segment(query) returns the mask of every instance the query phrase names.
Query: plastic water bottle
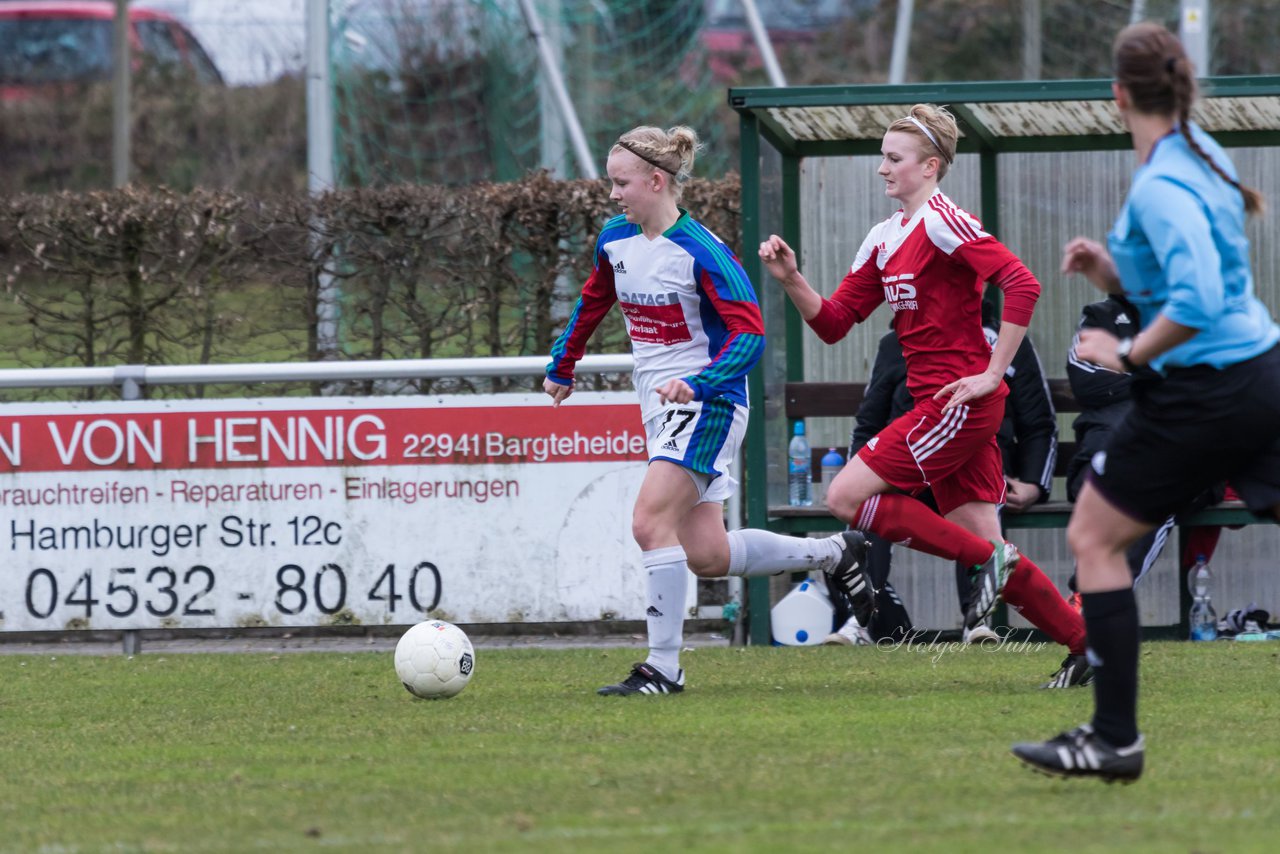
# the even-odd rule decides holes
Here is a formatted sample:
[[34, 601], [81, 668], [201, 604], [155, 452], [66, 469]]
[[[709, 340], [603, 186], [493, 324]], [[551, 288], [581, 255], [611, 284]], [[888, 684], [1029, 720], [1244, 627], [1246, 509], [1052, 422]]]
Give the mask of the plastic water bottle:
[[1194, 641], [1210, 641], [1217, 639], [1217, 617], [1211, 603], [1211, 595], [1210, 590], [1211, 574], [1205, 555], [1199, 555], [1188, 574], [1188, 584], [1193, 597], [1193, 603], [1189, 613], [1190, 639]]
[[788, 452], [788, 471], [789, 505], [794, 506], [812, 506], [812, 461], [810, 447], [805, 437], [804, 422], [796, 422], [794, 429], [794, 435], [790, 442]]
[[821, 494], [815, 497], [825, 502], [831, 484], [845, 464], [845, 458], [834, 448], [830, 448], [826, 454], [822, 457], [820, 465], [821, 477]]

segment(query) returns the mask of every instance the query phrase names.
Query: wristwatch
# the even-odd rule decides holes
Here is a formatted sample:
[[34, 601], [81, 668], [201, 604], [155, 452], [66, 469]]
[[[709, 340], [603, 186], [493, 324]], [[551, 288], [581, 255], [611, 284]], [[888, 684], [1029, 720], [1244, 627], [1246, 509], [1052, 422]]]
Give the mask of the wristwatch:
[[1134, 343], [1134, 338], [1128, 337], [1119, 340], [1116, 350], [1116, 355], [1127, 373], [1133, 373], [1139, 370], [1139, 366], [1130, 360], [1130, 356]]

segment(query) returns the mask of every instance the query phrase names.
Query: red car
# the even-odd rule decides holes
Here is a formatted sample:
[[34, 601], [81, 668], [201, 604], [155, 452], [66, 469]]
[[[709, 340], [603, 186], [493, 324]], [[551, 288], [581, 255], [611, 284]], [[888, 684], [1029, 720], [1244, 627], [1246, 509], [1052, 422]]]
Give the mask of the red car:
[[[839, 22], [856, 14], [865, 14], [876, 5], [874, 0], [757, 0], [756, 5], [775, 50], [781, 52], [789, 48], [813, 43], [821, 33]], [[762, 66], [761, 56], [748, 26], [745, 13], [739, 0], [708, 0], [706, 23], [700, 35], [713, 74], [718, 81], [731, 84], [739, 80], [743, 71], [758, 69]]]
[[[110, 80], [112, 69], [112, 38], [116, 5], [110, 0], [1, 0], [0, 5], [0, 101], [20, 101], [39, 94], [52, 93], [69, 84]], [[222, 84], [221, 75], [201, 45], [181, 23], [166, 13], [132, 5], [128, 7], [130, 48], [137, 66], [143, 57], [154, 63], [188, 68], [199, 82]]]

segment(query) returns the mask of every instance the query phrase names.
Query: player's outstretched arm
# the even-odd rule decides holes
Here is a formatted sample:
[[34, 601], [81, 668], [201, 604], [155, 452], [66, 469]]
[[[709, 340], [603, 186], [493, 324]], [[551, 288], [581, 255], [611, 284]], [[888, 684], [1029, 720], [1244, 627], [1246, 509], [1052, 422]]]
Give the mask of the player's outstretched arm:
[[767, 271], [782, 284], [787, 295], [805, 320], [812, 320], [822, 309], [822, 298], [810, 285], [798, 269], [798, 264], [794, 251], [780, 236], [773, 234], [761, 243], [758, 254]]
[[1060, 271], [1065, 274], [1080, 273], [1104, 293], [1122, 293], [1123, 291], [1114, 262], [1106, 248], [1096, 241], [1082, 237], [1076, 237], [1065, 245]]

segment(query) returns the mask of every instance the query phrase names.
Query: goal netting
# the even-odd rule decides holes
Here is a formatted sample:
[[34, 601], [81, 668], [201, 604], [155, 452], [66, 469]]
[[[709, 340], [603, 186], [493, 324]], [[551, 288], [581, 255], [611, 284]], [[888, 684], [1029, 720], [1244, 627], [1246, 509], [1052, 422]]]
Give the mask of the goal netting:
[[[566, 178], [582, 175], [543, 75], [537, 49], [518, 0], [355, 0], [334, 14], [332, 50], [339, 183], [346, 186], [371, 186], [401, 182], [460, 184], [483, 180], [509, 180], [543, 166]], [[615, 137], [635, 124], [691, 124], [711, 143], [707, 154], [725, 161], [700, 164], [700, 174], [718, 174], [731, 160], [715, 143], [723, 119], [725, 87], [713, 81], [699, 37], [706, 4], [680, 0], [535, 0], [534, 4], [598, 168]]]

